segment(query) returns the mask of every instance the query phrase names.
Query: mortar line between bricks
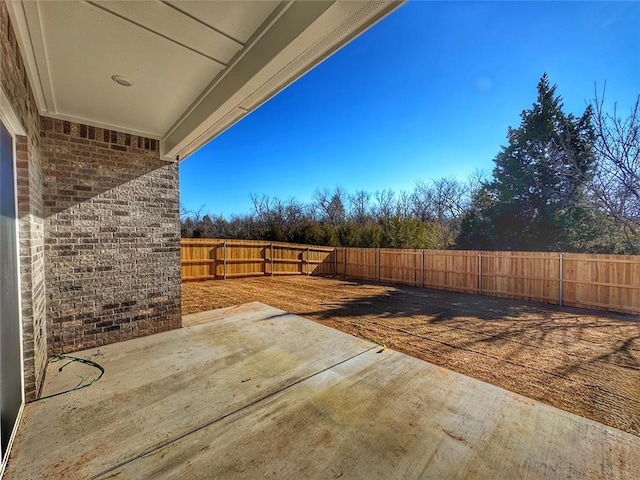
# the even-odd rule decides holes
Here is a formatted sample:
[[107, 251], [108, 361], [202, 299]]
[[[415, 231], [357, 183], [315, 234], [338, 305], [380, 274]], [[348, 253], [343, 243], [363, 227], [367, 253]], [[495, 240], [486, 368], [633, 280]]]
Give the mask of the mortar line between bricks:
[[206, 428], [251, 407], [316, 376], [332, 369], [340, 365], [350, 361], [379, 347], [379, 345], [375, 345], [369, 348], [318, 371], [310, 374], [251, 402], [192, 429], [174, 438], [160, 443], [114, 465], [103, 471], [88, 478], [87, 480], [96, 480], [105, 475], [115, 470], [162, 449], [190, 435]]

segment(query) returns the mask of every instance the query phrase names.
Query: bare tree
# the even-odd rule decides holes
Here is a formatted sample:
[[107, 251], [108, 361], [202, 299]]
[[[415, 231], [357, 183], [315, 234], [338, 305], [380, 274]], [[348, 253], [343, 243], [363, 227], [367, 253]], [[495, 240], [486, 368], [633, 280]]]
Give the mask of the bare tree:
[[271, 198], [266, 195], [259, 196], [252, 193], [250, 197], [254, 207], [254, 212], [256, 216], [259, 221], [269, 221], [271, 216], [272, 204]]
[[326, 220], [333, 225], [337, 225], [345, 220], [346, 216], [345, 206], [347, 198], [346, 191], [341, 187], [337, 185], [332, 192], [326, 187], [321, 190], [316, 190], [314, 193], [314, 202], [322, 220]]
[[303, 220], [305, 216], [305, 207], [295, 198], [291, 197], [286, 202], [282, 203], [282, 217], [285, 228], [288, 234], [294, 231]]
[[321, 189], [316, 189], [313, 194], [312, 206], [314, 213], [314, 218], [317, 220], [321, 220], [326, 217], [329, 206], [331, 194], [329, 189], [326, 186]]
[[440, 221], [460, 218], [466, 209], [466, 199], [468, 195], [465, 185], [453, 177], [443, 177], [443, 178], [432, 180], [428, 183], [421, 181], [417, 182], [415, 192], [417, 202], [421, 210], [421, 216], [427, 217], [423, 219], [435, 219]]
[[398, 194], [396, 202], [396, 215], [402, 218], [408, 218], [412, 217], [413, 207], [413, 202], [414, 198], [412, 193], [403, 190]]
[[197, 210], [189, 210], [182, 204], [180, 208], [181, 232], [181, 236], [187, 238], [193, 238], [205, 236], [202, 226], [202, 221], [204, 214], [204, 210], [205, 206], [203, 205]]
[[621, 225], [629, 247], [634, 251], [640, 247], [640, 194], [640, 94], [636, 99], [627, 118], [618, 115], [616, 104], [611, 114], [604, 110], [606, 83], [601, 96], [596, 91], [593, 103], [594, 115], [593, 121], [596, 137], [596, 170], [591, 185], [591, 193], [604, 211]]
[[464, 186], [466, 191], [466, 195], [465, 202], [467, 203], [466, 208], [471, 208], [471, 201], [474, 196], [479, 193], [488, 180], [488, 175], [486, 171], [482, 169], [476, 168], [469, 175]]
[[374, 212], [375, 216], [377, 216], [379, 220], [387, 220], [393, 216], [394, 210], [395, 193], [391, 190], [386, 189], [381, 191], [377, 191], [374, 196], [376, 201], [376, 204], [374, 208]]
[[349, 216], [356, 222], [361, 224], [365, 222], [369, 215], [369, 207], [371, 198], [371, 194], [363, 190], [356, 190], [354, 194], [348, 196], [349, 204]]

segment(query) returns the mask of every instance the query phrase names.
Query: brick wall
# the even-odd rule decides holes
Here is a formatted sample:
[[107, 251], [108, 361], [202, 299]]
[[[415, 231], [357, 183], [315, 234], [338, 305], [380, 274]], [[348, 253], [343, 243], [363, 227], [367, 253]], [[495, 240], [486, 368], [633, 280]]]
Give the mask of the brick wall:
[[22, 306], [25, 395], [28, 402], [34, 399], [42, 382], [47, 359], [47, 344], [43, 232], [42, 168], [40, 139], [41, 121], [27, 77], [24, 65], [9, 18], [5, 2], [0, 0], [0, 85], [27, 134], [16, 139], [17, 161], [17, 186], [20, 246], [19, 246]]
[[72, 351], [180, 327], [180, 280], [178, 166], [159, 160], [157, 141], [118, 132], [40, 117], [29, 83], [4, 0], [0, 0], [0, 85], [27, 134], [17, 138], [17, 185], [20, 247], [25, 391], [27, 401], [35, 399], [43, 379], [48, 355]]
[[181, 294], [179, 236], [178, 165], [159, 160], [158, 143], [154, 140], [74, 123], [44, 118], [42, 136], [44, 182], [46, 269], [49, 345], [49, 353], [69, 352], [179, 327], [181, 322], [180, 303]]

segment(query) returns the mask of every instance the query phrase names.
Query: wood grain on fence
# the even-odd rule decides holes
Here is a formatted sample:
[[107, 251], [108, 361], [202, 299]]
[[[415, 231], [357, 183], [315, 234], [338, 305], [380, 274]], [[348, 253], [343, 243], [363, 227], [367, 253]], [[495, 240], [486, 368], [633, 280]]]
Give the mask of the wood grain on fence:
[[582, 307], [597, 308], [634, 313], [640, 313], [640, 256], [575, 254], [564, 253], [563, 258], [563, 291], [564, 304]]
[[182, 239], [182, 280], [215, 279], [261, 275], [336, 275], [368, 280], [518, 299], [541, 301], [546, 303], [640, 314], [640, 256], [577, 254], [549, 252], [514, 252], [393, 249], [326, 247], [259, 241], [206, 239]]
[[334, 248], [292, 244], [278, 242], [235, 240], [203, 239], [181, 239], [182, 280], [220, 279], [261, 275], [324, 274], [332, 274]]
[[540, 301], [555, 304], [561, 303], [560, 294], [560, 254], [551, 252], [482, 252], [479, 256], [481, 263], [481, 290], [483, 294], [502, 297]]

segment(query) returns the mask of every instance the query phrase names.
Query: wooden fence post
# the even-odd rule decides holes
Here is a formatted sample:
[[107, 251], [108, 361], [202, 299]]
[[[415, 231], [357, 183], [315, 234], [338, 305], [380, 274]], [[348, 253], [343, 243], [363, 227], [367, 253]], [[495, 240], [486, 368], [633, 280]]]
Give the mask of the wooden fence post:
[[[211, 271], [213, 266], [213, 279], [216, 280], [218, 279], [218, 246], [216, 243], [212, 243], [211, 246], [211, 251], [213, 252], [213, 256], [211, 265], [209, 268], [209, 275], [211, 275]], [[182, 254], [182, 248], [181, 246], [180, 251]]]
[[559, 258], [559, 305], [562, 306], [563, 304], [563, 285], [564, 281], [563, 276], [563, 253], [560, 253]]
[[307, 247], [307, 274], [308, 276], [311, 274], [310, 267], [310, 249], [311, 248]]
[[478, 253], [478, 294], [482, 296], [482, 253], [480, 250]]
[[334, 265], [333, 272], [333, 276], [336, 277], [337, 277], [337, 247], [334, 247], [333, 256], [333, 267]]
[[226, 242], [227, 241], [223, 242], [223, 279], [225, 279], [226, 281], [227, 275], [227, 259], [226, 252], [227, 244]]
[[421, 285], [424, 289], [425, 283], [425, 277], [424, 273], [425, 265], [425, 255], [424, 248], [421, 252]]
[[377, 277], [377, 281], [380, 281], [381, 278], [380, 273], [380, 248], [377, 249], [376, 259]]
[[343, 275], [346, 276], [347, 276], [347, 247], [343, 247], [343, 253], [344, 251], [343, 260], [344, 258], [343, 267]]
[[271, 273], [270, 271], [271, 276], [274, 276], [274, 267], [273, 248], [273, 242], [271, 242], [270, 245], [270, 267]]

